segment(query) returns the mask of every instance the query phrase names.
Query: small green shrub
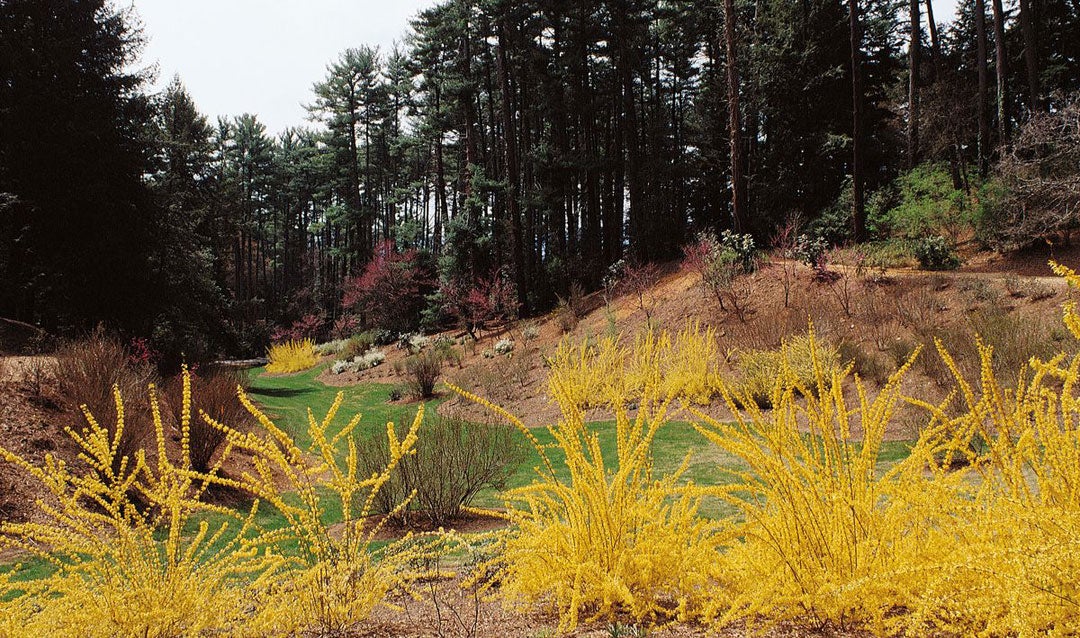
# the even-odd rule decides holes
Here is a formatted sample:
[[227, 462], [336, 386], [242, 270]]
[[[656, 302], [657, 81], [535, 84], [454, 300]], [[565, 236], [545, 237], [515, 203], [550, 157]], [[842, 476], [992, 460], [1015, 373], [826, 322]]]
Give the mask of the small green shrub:
[[958, 268], [960, 264], [960, 260], [953, 247], [948, 240], [941, 236], [936, 235], [920, 239], [916, 244], [914, 249], [915, 255], [919, 262], [921, 268], [925, 270], [950, 270]]
[[369, 331], [354, 335], [348, 339], [344, 346], [340, 351], [339, 360], [347, 361], [363, 355], [375, 345], [375, 334]]
[[743, 273], [752, 273], [757, 269], [758, 253], [752, 234], [738, 234], [728, 230], [724, 230], [719, 237], [719, 244], [724, 250], [729, 251], [735, 255]]
[[967, 196], [964, 192], [953, 187], [952, 179], [947, 168], [937, 164], [923, 164], [899, 177], [895, 183], [900, 203], [886, 212], [883, 219], [878, 221], [880, 228], [888, 235], [911, 239], [917, 239], [924, 236], [945, 234], [955, 239], [964, 228], [972, 224], [972, 216]]

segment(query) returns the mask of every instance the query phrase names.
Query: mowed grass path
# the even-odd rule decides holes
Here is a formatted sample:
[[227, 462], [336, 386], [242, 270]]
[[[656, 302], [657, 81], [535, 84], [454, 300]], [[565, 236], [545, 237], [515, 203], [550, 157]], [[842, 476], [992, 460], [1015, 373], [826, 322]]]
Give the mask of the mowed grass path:
[[[391, 404], [387, 402], [392, 385], [370, 383], [344, 387], [327, 386], [316, 379], [323, 366], [305, 372], [291, 375], [265, 375], [260, 367], [252, 371], [249, 396], [262, 407], [278, 426], [288, 431], [303, 449], [311, 443], [306, 431], [309, 407], [318, 421], [323, 418], [339, 392], [344, 394], [343, 403], [331, 428], [331, 433], [345, 425], [357, 412], [362, 415], [358, 431], [359, 437], [384, 436], [387, 422], [392, 420], [402, 436], [415, 415], [420, 404]], [[705, 486], [722, 485], [732, 480], [731, 471], [745, 471], [745, 465], [707, 440], [689, 422], [671, 421], [659, 429], [653, 443], [653, 459], [656, 476], [665, 476], [677, 470], [689, 453], [690, 459], [683, 481]], [[536, 479], [543, 466], [539, 452], [515, 429], [515, 439], [525, 452], [524, 460], [509, 478], [506, 488], [526, 486]], [[617, 462], [614, 421], [591, 422], [587, 427], [599, 435], [605, 464], [614, 470]], [[569, 481], [569, 472], [564, 464], [565, 456], [554, 444], [554, 439], [546, 428], [533, 428], [532, 433], [545, 449], [560, 481]], [[883, 446], [881, 460], [882, 469], [907, 456], [911, 444], [901, 441], [888, 441]], [[711, 517], [736, 515], [734, 507], [710, 497], [703, 505], [702, 514]], [[488, 489], [479, 494], [475, 505], [482, 507], [500, 507], [504, 500], [496, 490]], [[425, 409], [429, 417], [448, 396], [444, 395], [425, 403]]]

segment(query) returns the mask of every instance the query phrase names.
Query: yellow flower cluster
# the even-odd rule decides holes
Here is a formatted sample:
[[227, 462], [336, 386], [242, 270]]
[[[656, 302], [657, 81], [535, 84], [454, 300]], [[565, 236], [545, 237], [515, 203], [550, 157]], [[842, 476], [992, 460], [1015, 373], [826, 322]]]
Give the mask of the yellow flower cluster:
[[267, 372], [274, 374], [285, 374], [303, 371], [311, 368], [318, 364], [318, 358], [312, 339], [306, 339], [299, 341], [289, 341], [272, 345], [267, 352], [269, 362], [265, 368]]
[[[39, 502], [40, 518], [29, 522], [0, 522], [0, 544], [38, 556], [56, 567], [51, 577], [20, 583], [9, 574], [0, 577], [0, 636], [108, 636], [281, 635], [311, 630], [342, 629], [362, 619], [395, 587], [409, 583], [410, 572], [400, 569], [417, 551], [395, 553], [393, 545], [376, 556], [369, 548], [374, 529], [365, 529], [370, 502], [401, 457], [412, 452], [422, 415], [418, 415], [405, 438], [399, 441], [388, 423], [391, 454], [383, 473], [364, 478], [356, 475], [356, 445], [352, 436], [358, 417], [331, 437], [327, 431], [341, 402], [341, 396], [321, 423], [309, 415], [314, 450], [301, 452], [290, 438], [240, 394], [263, 428], [259, 433], [240, 433], [203, 415], [199, 415], [228, 435], [215, 466], [206, 474], [192, 470], [189, 463], [191, 403], [190, 378], [185, 370], [178, 460], [171, 457], [154, 387], [149, 387], [157, 451], [152, 459], [141, 449], [135, 458], [116, 458], [124, 428], [123, 399], [115, 390], [116, 420], [113, 436], [84, 408], [88, 426], [80, 432], [68, 431], [81, 450], [78, 464], [69, 465], [48, 455], [42, 468], [1, 447], [0, 457], [22, 468], [46, 487], [51, 498]], [[206, 491], [214, 485], [241, 488], [257, 498], [246, 512], [207, 503]], [[327, 494], [337, 498], [344, 514], [343, 533], [331, 535], [321, 501]], [[219, 470], [237, 449], [250, 453], [252, 467], [237, 478], [225, 478]], [[263, 529], [256, 523], [262, 502], [271, 504], [287, 523], [276, 529]]]
[[[967, 385], [942, 345], [938, 353], [954, 371], [966, 408], [958, 415], [901, 393], [901, 383], [918, 352], [874, 396], [809, 335], [798, 349], [786, 344], [769, 395], [773, 409], [765, 411], [739, 381], [727, 383], [711, 365], [715, 336], [692, 328], [675, 338], [649, 333], [626, 349], [610, 339], [595, 346], [562, 345], [551, 362], [550, 393], [562, 410], [561, 420], [549, 428], [556, 449], [543, 447], [517, 419], [478, 397], [462, 394], [505, 415], [531, 438], [543, 462], [532, 485], [507, 492], [506, 515], [516, 526], [502, 538], [502, 552], [494, 563], [506, 600], [524, 605], [547, 604], [559, 615], [561, 630], [571, 630], [583, 620], [628, 616], [646, 622], [688, 620], [766, 624], [786, 620], [818, 627], [857, 627], [877, 635], [1074, 635], [1080, 626], [1080, 354], [1031, 361], [1016, 388], [1003, 389], [993, 376], [991, 348], [981, 348], [982, 377], [978, 388]], [[675, 404], [696, 415], [699, 432], [737, 461], [721, 486], [699, 487], [683, 482], [686, 465], [669, 477], [652, 476], [651, 444]], [[886, 464], [881, 457], [886, 430], [901, 400], [925, 407], [928, 425], [903, 461]], [[604, 458], [597, 435], [583, 422], [585, 407], [607, 407], [617, 423], [615, 458]], [[725, 522], [706, 521], [698, 512], [703, 495], [720, 496], [740, 513]], [[731, 418], [715, 419], [695, 410], [694, 402], [721, 395]], [[1080, 312], [1071, 304], [1065, 309], [1065, 324], [1080, 339]], [[1080, 286], [1080, 275], [1055, 265], [1073, 286]], [[975, 453], [974, 437], [986, 442], [986, 452]]]

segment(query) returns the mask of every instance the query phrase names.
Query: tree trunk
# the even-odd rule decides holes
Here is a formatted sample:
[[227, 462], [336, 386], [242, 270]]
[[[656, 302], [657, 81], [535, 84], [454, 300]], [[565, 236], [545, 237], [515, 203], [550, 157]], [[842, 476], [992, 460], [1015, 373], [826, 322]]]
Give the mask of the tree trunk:
[[500, 84], [502, 119], [505, 155], [505, 175], [507, 186], [507, 207], [511, 238], [511, 251], [518, 294], [518, 301], [524, 306], [526, 299], [526, 288], [521, 221], [518, 186], [520, 182], [514, 121], [511, 105], [511, 91], [506, 52], [506, 26], [500, 21], [498, 28], [497, 69]]
[[746, 232], [746, 187], [744, 169], [744, 157], [741, 136], [741, 121], [739, 103], [739, 82], [737, 50], [734, 0], [724, 0], [724, 36], [726, 52], [726, 74], [728, 101], [728, 125], [732, 187], [732, 225], [736, 233]]
[[988, 71], [986, 63], [987, 55], [987, 40], [985, 18], [985, 0], [975, 0], [976, 52], [976, 64], [978, 79], [978, 92], [977, 101], [979, 134], [978, 147], [978, 156], [980, 176], [985, 177], [989, 169], [989, 117], [987, 101], [988, 83]]
[[865, 240], [866, 233], [865, 224], [865, 213], [862, 170], [861, 165], [863, 89], [861, 73], [861, 47], [862, 37], [858, 9], [858, 0], [849, 0], [849, 26], [853, 108], [852, 115], [852, 214], [854, 237], [855, 241], [860, 242]]
[[1006, 143], [1008, 132], [1008, 124], [1006, 104], [1006, 60], [1004, 22], [1004, 14], [1001, 0], [992, 0], [992, 5], [995, 41], [996, 82], [998, 143], [1000, 145]]
[[926, 10], [931, 46], [931, 60], [932, 82], [936, 82], [940, 75], [941, 71], [941, 50], [937, 27], [933, 12], [932, 0], [925, 0], [926, 4]]
[[1028, 107], [1031, 112], [1035, 112], [1041, 109], [1039, 67], [1036, 33], [1032, 13], [1032, 0], [1019, 0], [1019, 16], [1024, 44], [1024, 55], [1028, 85]]
[[918, 100], [918, 85], [920, 65], [921, 31], [920, 0], [910, 0], [910, 34], [909, 57], [908, 110], [907, 148], [908, 169], [914, 168], [918, 162], [919, 131], [918, 126], [919, 115]]

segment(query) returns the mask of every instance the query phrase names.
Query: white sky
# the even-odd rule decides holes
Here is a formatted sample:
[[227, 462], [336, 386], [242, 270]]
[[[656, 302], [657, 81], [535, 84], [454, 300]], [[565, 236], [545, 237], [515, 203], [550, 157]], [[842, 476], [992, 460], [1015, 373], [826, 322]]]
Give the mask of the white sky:
[[383, 53], [389, 52], [394, 42], [403, 40], [409, 19], [425, 8], [436, 5], [436, 0], [121, 0], [131, 2], [142, 21], [147, 42], [142, 57], [142, 66], [158, 64], [157, 90], [163, 87], [178, 73], [201, 111], [213, 120], [219, 115], [232, 116], [246, 112], [256, 114], [272, 135], [288, 127], [308, 124], [303, 105], [313, 101], [312, 85], [326, 77], [326, 68], [345, 48], [376, 44]]
[[[247, 112], [256, 114], [272, 134], [307, 123], [304, 105], [313, 101], [312, 84], [325, 78], [326, 68], [345, 48], [376, 44], [384, 53], [404, 37], [409, 19], [422, 9], [435, 5], [438, 0], [120, 0], [132, 2], [143, 23], [148, 42], [143, 54], [142, 65], [158, 64], [157, 88], [162, 88], [178, 73], [201, 111], [213, 120], [219, 115], [232, 116]], [[945, 23], [954, 17], [958, 0], [934, 0], [936, 21]]]

